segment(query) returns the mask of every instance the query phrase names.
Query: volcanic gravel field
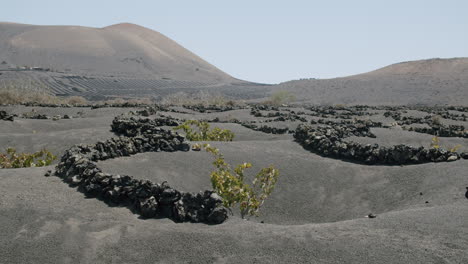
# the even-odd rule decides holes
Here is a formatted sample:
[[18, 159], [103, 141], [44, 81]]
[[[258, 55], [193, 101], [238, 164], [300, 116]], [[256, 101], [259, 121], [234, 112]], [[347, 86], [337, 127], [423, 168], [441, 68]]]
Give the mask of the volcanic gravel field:
[[[0, 169], [0, 263], [468, 263], [468, 201], [467, 197], [468, 145], [466, 126], [467, 108], [395, 107], [309, 107], [305, 106], [283, 107], [252, 105], [231, 109], [192, 107], [145, 108], [113, 107], [97, 108], [81, 107], [1, 106], [0, 110], [14, 117], [14, 121], [0, 120], [0, 145], [3, 149], [10, 146], [20, 151], [33, 152], [45, 147], [59, 156], [52, 166], [38, 168]], [[72, 187], [54, 173], [62, 155], [75, 144], [94, 144], [117, 136], [111, 128], [112, 122], [148, 119], [153, 120], [208, 120], [211, 126], [230, 129], [235, 135], [233, 142], [209, 142], [221, 151], [229, 164], [253, 163], [247, 177], [251, 177], [261, 168], [274, 164], [281, 172], [275, 189], [258, 216], [242, 220], [236, 208], [222, 224], [181, 222], [165, 217], [144, 218], [129, 206], [107, 203], [105, 197], [91, 198], [78, 188]], [[97, 161], [97, 167], [113, 175], [131, 175], [135, 180], [145, 179], [158, 184], [165, 182], [172, 188], [182, 192], [196, 192], [211, 189], [210, 179], [213, 157], [204, 151], [150, 151], [128, 156]], [[433, 135], [409, 130], [418, 126], [432, 128], [439, 133], [450, 125], [464, 126], [451, 128], [458, 136], [440, 137], [440, 148], [450, 149], [458, 145], [456, 154], [448, 151], [429, 152]], [[348, 150], [354, 146], [372, 149], [353, 155], [342, 152], [333, 153], [334, 142], [345, 144]], [[402, 144], [404, 151], [418, 151], [415, 156], [405, 157], [392, 147]], [[23, 113], [41, 114], [50, 119], [32, 119]], [[349, 130], [353, 134], [335, 138], [335, 133], [340, 134]], [[273, 128], [284, 129], [279, 134], [267, 133]], [[412, 117], [421, 119], [403, 124]], [[381, 158], [379, 151], [389, 153]], [[161, 129], [173, 129], [165, 124]], [[49, 169], [53, 175], [45, 177]]]

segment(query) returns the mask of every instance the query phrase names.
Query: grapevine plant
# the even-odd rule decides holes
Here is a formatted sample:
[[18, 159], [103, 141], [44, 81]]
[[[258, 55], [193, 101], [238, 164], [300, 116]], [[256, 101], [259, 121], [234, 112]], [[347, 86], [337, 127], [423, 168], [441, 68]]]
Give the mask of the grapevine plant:
[[[206, 122], [202, 121], [194, 120], [188, 120], [180, 125], [174, 128], [174, 130], [178, 130], [182, 129], [185, 133], [188, 140], [195, 141], [232, 141], [234, 137], [234, 133], [227, 129], [221, 129], [216, 127], [210, 130], [210, 124]], [[193, 128], [195, 125], [196, 129]]]
[[279, 174], [279, 170], [271, 166], [260, 170], [260, 171], [255, 177], [251, 185], [245, 183], [244, 174], [245, 170], [252, 167], [252, 163], [244, 163], [239, 165], [232, 169], [230, 165], [225, 161], [223, 156], [218, 149], [207, 144], [204, 145], [205, 150], [213, 155], [215, 159], [213, 163], [215, 169], [210, 176], [213, 189], [223, 198], [224, 207], [231, 208], [237, 204], [239, 204], [241, 216], [243, 219], [247, 215], [256, 216], [267, 198], [272, 192], [278, 179]]
[[[440, 141], [439, 137], [438, 136], [434, 136], [431, 141], [430, 147], [436, 149], [437, 149], [441, 148]], [[449, 152], [455, 152], [462, 146], [459, 144], [456, 145], [450, 148], [448, 148], [449, 150]]]
[[57, 157], [49, 151], [45, 149], [38, 151], [34, 153], [17, 153], [14, 148], [7, 148], [5, 153], [0, 153], [0, 168], [14, 168], [35, 167], [49, 166]]

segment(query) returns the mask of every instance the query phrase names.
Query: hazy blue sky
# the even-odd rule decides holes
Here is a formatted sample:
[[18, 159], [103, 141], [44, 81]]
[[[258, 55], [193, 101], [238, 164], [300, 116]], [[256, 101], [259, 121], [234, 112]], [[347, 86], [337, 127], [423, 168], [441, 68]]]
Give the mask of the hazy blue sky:
[[82, 0], [76, 1], [54, 0], [2, 1], [0, 21], [54, 25], [77, 25], [101, 27], [121, 22], [130, 22], [156, 30], [171, 38], [222, 70], [238, 78], [259, 82], [274, 83], [301, 78], [328, 78], [349, 75], [368, 71], [397, 62], [438, 57], [468, 57], [468, 0], [393, 0], [313, 1], [237, 0], [233, 1], [211, 0], [164, 0], [138, 0], [128, 1]]

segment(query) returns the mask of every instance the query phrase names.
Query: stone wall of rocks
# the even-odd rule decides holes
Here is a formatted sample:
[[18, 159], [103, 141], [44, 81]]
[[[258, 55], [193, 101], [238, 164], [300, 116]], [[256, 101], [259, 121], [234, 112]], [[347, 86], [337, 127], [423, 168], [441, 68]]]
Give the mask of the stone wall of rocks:
[[14, 121], [14, 115], [11, 115], [9, 114], [5, 111], [0, 111], [0, 120], [9, 121]]
[[290, 112], [286, 113], [280, 112], [270, 112], [266, 114], [261, 113], [258, 109], [254, 108], [253, 107], [250, 113], [250, 114], [256, 117], [272, 118], [274, 117], [276, 118], [269, 121], [296, 121], [307, 122], [306, 118]]
[[[153, 119], [143, 118], [145, 119], [140, 118], [119, 116], [113, 119], [111, 126], [113, 132], [119, 135], [123, 135], [129, 137], [133, 137], [138, 135], [155, 134], [159, 134], [164, 130], [159, 127], [162, 126], [177, 126], [181, 124], [179, 120], [169, 117], [162, 117]], [[175, 136], [175, 132], [171, 131]]]
[[293, 131], [290, 131], [289, 128], [278, 128], [266, 126], [267, 125], [258, 126], [251, 123], [244, 122], [240, 124], [245, 127], [253, 130], [271, 134], [280, 134], [293, 133]]
[[105, 108], [144, 108], [149, 110], [152, 111], [151, 108], [156, 110], [163, 111], [168, 111], [166, 108], [160, 105], [154, 104], [150, 105], [146, 104], [136, 103], [125, 102], [123, 103], [101, 103], [88, 105], [85, 107], [91, 107], [92, 109]]
[[74, 117], [67, 115], [59, 115], [49, 116], [44, 114], [34, 113], [36, 112], [32, 112], [28, 113], [23, 113], [21, 116], [21, 118], [28, 119], [50, 120], [52, 120], [57, 121], [61, 119], [71, 119]]
[[240, 109], [244, 109], [246, 107], [242, 106], [233, 104], [234, 105], [204, 105], [200, 104], [198, 105], [183, 105], [184, 108], [199, 112], [199, 113], [214, 112], [222, 112], [236, 110]]
[[[468, 132], [463, 125], [444, 125], [440, 123], [440, 121], [435, 122], [434, 116], [428, 115], [422, 118], [423, 117], [402, 116], [400, 112], [392, 112], [388, 111], [384, 113], [384, 117], [391, 117], [396, 121], [398, 125], [403, 126], [405, 130], [434, 135], [444, 137], [459, 137], [468, 138]], [[455, 115], [454, 116], [446, 115], [442, 118], [450, 118], [456, 120], [462, 120], [464, 113], [463, 116]], [[427, 124], [431, 128], [421, 127], [406, 127], [406, 125], [411, 125], [414, 124]]]
[[[147, 121], [138, 122], [138, 120], [132, 119], [119, 118], [113, 121], [113, 130], [133, 136], [114, 138], [88, 145], [76, 145], [65, 152], [56, 168], [55, 174], [72, 186], [76, 186], [89, 197], [98, 197], [109, 203], [117, 205], [128, 206], [144, 218], [161, 217], [167, 217], [177, 222], [189, 221], [194, 222], [201, 222], [211, 224], [220, 224], [228, 218], [227, 210], [223, 205], [222, 199], [213, 191], [204, 191], [197, 193], [191, 193], [181, 192], [172, 188], [166, 184], [158, 184], [145, 180], [140, 180], [127, 176], [113, 175], [102, 172], [97, 165], [98, 161], [152, 151], [190, 151], [190, 145], [186, 142], [184, 137], [172, 131], [154, 127], [154, 123]], [[150, 131], [146, 130], [148, 124], [153, 124]], [[136, 124], [141, 125], [141, 129]]]
[[318, 117], [328, 118], [343, 119], [351, 119], [356, 116], [369, 116], [377, 114], [373, 113], [363, 110], [370, 109], [374, 108], [367, 106], [341, 106], [310, 106], [305, 108], [313, 112], [306, 115]]
[[[377, 138], [370, 130], [371, 127], [382, 127], [382, 122], [376, 122], [369, 120], [356, 120], [352, 121], [348, 120], [335, 121], [322, 119], [316, 120], [311, 120], [310, 124], [317, 124], [330, 126], [339, 132], [340, 138], [350, 137], [351, 136], [366, 137]], [[329, 133], [329, 131], [326, 132]]]
[[468, 107], [448, 107], [441, 109], [440, 109], [436, 107], [431, 109], [430, 108], [426, 108], [420, 111], [423, 111], [436, 115], [440, 116], [441, 118], [454, 120], [457, 121], [465, 121], [467, 120], [467, 116], [463, 113], [464, 114], [460, 114], [450, 113], [449, 110], [455, 111], [466, 112], [468, 111]]
[[429, 149], [422, 147], [415, 147], [401, 144], [389, 147], [381, 146], [377, 144], [363, 144], [355, 142], [349, 142], [342, 140], [350, 135], [361, 136], [368, 136], [370, 125], [355, 127], [357, 126], [345, 125], [320, 126], [315, 128], [304, 124], [298, 126], [294, 135], [296, 141], [300, 143], [303, 147], [323, 156], [338, 158], [366, 164], [400, 165], [409, 164], [414, 164], [432, 162], [454, 161], [462, 157], [468, 157], [466, 153], [459, 154], [455, 152], [450, 152], [441, 148], [437, 149], [433, 148]]
[[407, 130], [422, 133], [443, 137], [457, 137], [468, 138], [468, 130], [466, 130], [464, 126], [460, 125], [452, 125], [446, 126], [442, 125], [439, 125], [435, 126], [431, 126], [430, 128], [422, 127], [414, 127], [416, 128], [411, 127]]

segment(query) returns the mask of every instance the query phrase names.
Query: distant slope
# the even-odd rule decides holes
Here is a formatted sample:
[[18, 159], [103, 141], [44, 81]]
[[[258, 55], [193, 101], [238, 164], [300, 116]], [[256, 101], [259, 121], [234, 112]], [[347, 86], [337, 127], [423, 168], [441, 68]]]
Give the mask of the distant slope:
[[9, 23], [0, 23], [0, 62], [2, 67], [11, 66], [21, 66], [49, 68], [57, 72], [65, 72], [79, 75], [133, 77], [137, 76], [141, 78], [164, 79], [210, 83], [226, 83], [235, 82], [236, 80], [160, 33], [137, 25], [125, 23], [102, 28], [94, 28], [75, 26], [39, 26]]
[[384, 104], [388, 105], [415, 104], [439, 104], [468, 105], [468, 58], [442, 59], [434, 59], [400, 63], [392, 65], [367, 73], [347, 77], [331, 79], [314, 79], [291, 81], [272, 86], [260, 85], [236, 79], [228, 75], [160, 33], [134, 24], [124, 23], [101, 28], [95, 28], [75, 26], [40, 26], [10, 23], [0, 23], [0, 89], [4, 81], [29, 81], [37, 87], [44, 87], [48, 92], [59, 95], [78, 95], [93, 99], [102, 99], [108, 97], [152, 97], [156, 98], [172, 93], [182, 91], [192, 92], [196, 90], [219, 91], [234, 98], [262, 100], [275, 90], [288, 90], [295, 94], [300, 102], [319, 104]]
[[468, 105], [468, 58], [454, 58], [452, 59], [434, 59], [406, 62], [395, 64], [367, 73], [347, 77], [330, 79], [311, 79], [290, 81], [274, 86], [274, 90], [288, 90], [295, 94], [300, 101], [317, 104], [369, 104], [373, 105], [382, 104], [392, 105], [413, 104], [437, 104]]

